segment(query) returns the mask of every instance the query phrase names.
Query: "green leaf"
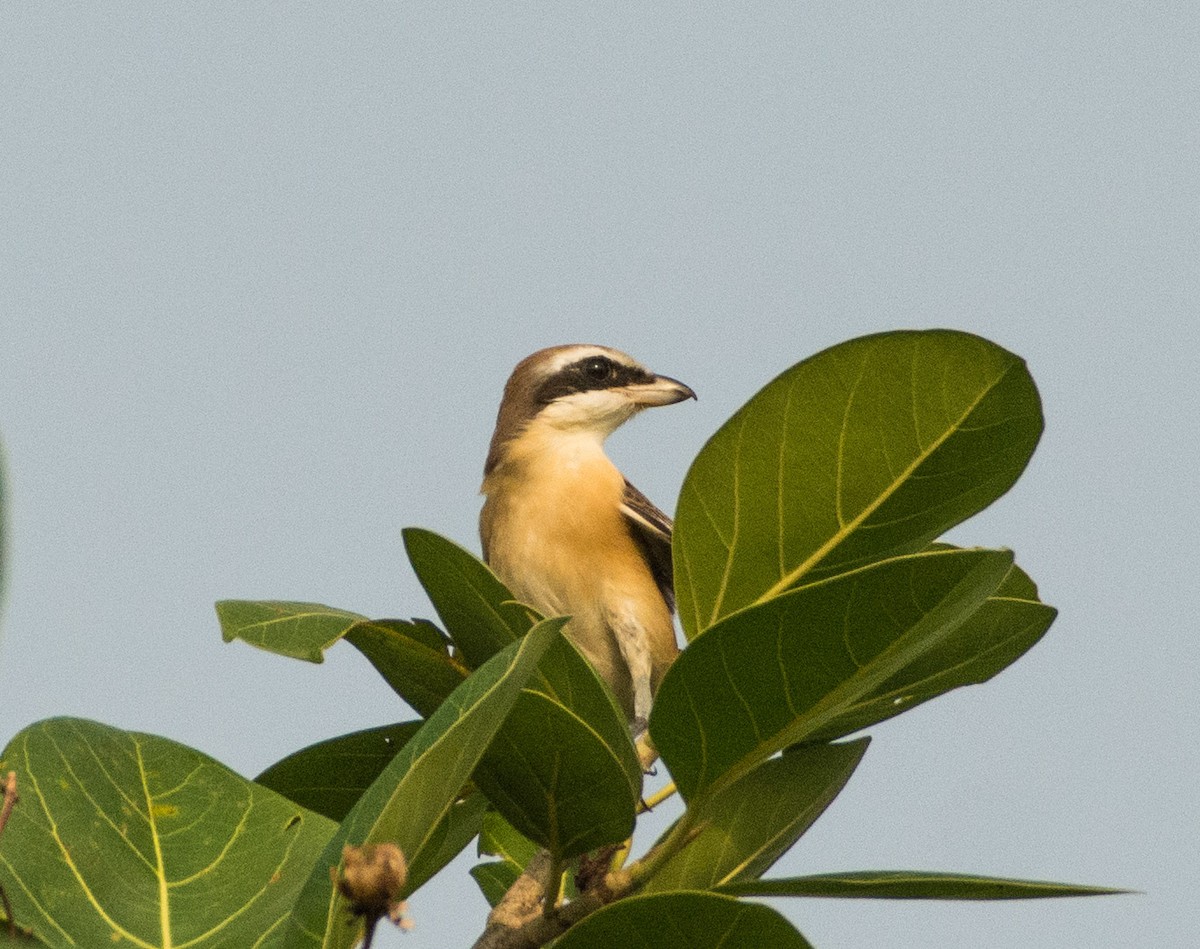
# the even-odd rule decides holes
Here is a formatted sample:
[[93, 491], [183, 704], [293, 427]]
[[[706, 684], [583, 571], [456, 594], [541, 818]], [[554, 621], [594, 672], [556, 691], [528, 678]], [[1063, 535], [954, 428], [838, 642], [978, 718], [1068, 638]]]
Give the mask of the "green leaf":
[[401, 631], [407, 636], [442, 654], [449, 655], [450, 642], [447, 636], [431, 621], [424, 619], [414, 619], [410, 621], [396, 620], [380, 620], [375, 622], [381, 625]]
[[255, 778], [256, 782], [311, 810], [337, 821], [342, 820], [363, 793], [420, 727], [421, 722], [413, 721], [367, 729], [310, 745], [276, 762]]
[[476, 790], [471, 790], [453, 803], [434, 829], [427, 844], [415, 860], [410, 863], [408, 869], [408, 891], [413, 892], [423, 885], [460, 853], [480, 833], [483, 817], [489, 807], [486, 798]]
[[21, 799], [6, 827], [0, 852], [0, 882], [13, 904], [15, 918], [49, 946], [161, 945], [258, 946], [273, 944], [315, 862], [337, 825], [240, 776], [202, 753], [157, 736], [124, 731], [89, 721], [62, 718], [43, 721], [20, 732], [5, 750], [0, 771], [16, 770]]
[[864, 738], [847, 744], [802, 746], [765, 762], [701, 806], [695, 823], [702, 829], [685, 848], [665, 863], [650, 879], [643, 892], [678, 890], [708, 890], [733, 881], [757, 878], [797, 841], [840, 792], [862, 758], [869, 740]]
[[[356, 623], [346, 631], [345, 638], [367, 658], [398, 695], [421, 716], [428, 717], [465, 678], [468, 670], [446, 653], [440, 632], [427, 623], [396, 620], [376, 620]], [[437, 640], [431, 639], [430, 630], [438, 636]]]
[[490, 906], [495, 907], [519, 877], [521, 872], [506, 861], [489, 861], [474, 865], [469, 871]]
[[557, 701], [541, 693], [526, 690], [474, 776], [477, 784], [493, 805], [523, 834], [564, 859], [622, 840], [632, 834], [641, 782], [640, 768], [632, 768], [599, 738], [589, 724]]
[[892, 332], [855, 339], [819, 353], [784, 372], [750, 400], [704, 446], [685, 478], [676, 514], [673, 554], [679, 614], [689, 640], [726, 616], [808, 581], [844, 572], [881, 559], [920, 550], [941, 533], [987, 506], [1011, 487], [1031, 456], [1042, 431], [1041, 401], [1021, 359], [980, 337], [955, 331]]
[[718, 790], [783, 748], [810, 739], [953, 633], [997, 589], [1012, 565], [1011, 551], [938, 550], [901, 557], [803, 587], [728, 618], [688, 646], [663, 679], [650, 718], [650, 735], [684, 798]]
[[314, 603], [303, 602], [223, 600], [215, 604], [225, 643], [239, 638], [251, 645], [274, 653], [315, 663], [323, 662], [323, 652], [341, 638], [355, 623], [366, 620], [364, 616]]
[[398, 694], [421, 716], [428, 717], [465, 677], [468, 670], [449, 655], [445, 636], [432, 624], [425, 620], [371, 619], [351, 612], [306, 602], [224, 600], [215, 604], [226, 643], [238, 638], [269, 652], [318, 663], [323, 661], [323, 653], [343, 637], [360, 650]]
[[[329, 842], [313, 870], [295, 907], [288, 946], [316, 945], [349, 949], [361, 935], [362, 924], [350, 914], [345, 899], [333, 891], [328, 868], [339, 865], [343, 845], [392, 841], [401, 848], [411, 867], [426, 858], [426, 851], [442, 847], [436, 835], [441, 820], [452, 807], [462, 789], [551, 642], [558, 637], [564, 619], [552, 619], [539, 624], [522, 639], [509, 645], [478, 669], [451, 694], [366, 791]], [[411, 892], [414, 881], [410, 878], [406, 892]]]
[[625, 839], [632, 833], [643, 775], [624, 716], [607, 686], [569, 640], [563, 636], [549, 647], [539, 667], [537, 680], [524, 691], [476, 773], [476, 783], [502, 815], [524, 835], [564, 859]]
[[721, 887], [722, 892], [750, 896], [797, 896], [849, 898], [966, 900], [996, 900], [1113, 895], [1131, 892], [1125, 890], [1039, 881], [987, 877], [959, 874], [906, 871], [866, 871], [780, 879], [735, 882]]
[[611, 904], [584, 919], [551, 944], [554, 949], [748, 949], [811, 949], [810, 945], [791, 924], [776, 911], [763, 905], [744, 902], [722, 895], [694, 892], [673, 892], [630, 897]]
[[522, 871], [537, 852], [538, 846], [518, 831], [496, 811], [492, 810], [484, 816], [479, 838], [478, 854], [497, 856], [514, 867], [518, 872]]
[[468, 665], [476, 668], [497, 651], [525, 633], [539, 617], [530, 608], [516, 602], [505, 586], [480, 560], [460, 546], [430, 531], [410, 527], [403, 531], [404, 542], [413, 568], [455, 645]]
[[551, 646], [539, 667], [536, 683], [531, 687], [558, 702], [589, 726], [595, 738], [631, 775], [637, 774], [632, 780], [640, 786], [641, 772], [625, 715], [612, 692], [570, 639], [569, 626], [565, 636]]
[[814, 735], [817, 740], [832, 740], [881, 722], [955, 688], [985, 682], [1013, 663], [1039, 641], [1054, 620], [1057, 610], [1037, 600], [1036, 586], [1020, 568], [1014, 565], [999, 589], [970, 617], [947, 637]]
[[502, 858], [495, 861], [488, 861], [475, 865], [470, 872], [489, 904], [494, 907], [518, 878], [540, 848], [519, 832], [495, 810], [489, 810], [484, 818], [479, 837], [478, 855], [492, 855]]

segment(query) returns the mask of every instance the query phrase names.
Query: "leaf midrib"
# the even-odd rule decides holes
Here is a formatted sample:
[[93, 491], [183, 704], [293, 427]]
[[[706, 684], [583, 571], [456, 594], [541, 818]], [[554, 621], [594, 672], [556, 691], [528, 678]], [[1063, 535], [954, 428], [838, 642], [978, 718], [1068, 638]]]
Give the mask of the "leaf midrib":
[[147, 771], [144, 763], [141, 744], [135, 741], [137, 768], [145, 799], [148, 824], [155, 854], [157, 885], [158, 883], [160, 927], [162, 935], [162, 949], [171, 949], [173, 942], [171, 933], [170, 898], [165, 869], [165, 861], [162, 849], [161, 838], [158, 830], [153, 797], [147, 782]]

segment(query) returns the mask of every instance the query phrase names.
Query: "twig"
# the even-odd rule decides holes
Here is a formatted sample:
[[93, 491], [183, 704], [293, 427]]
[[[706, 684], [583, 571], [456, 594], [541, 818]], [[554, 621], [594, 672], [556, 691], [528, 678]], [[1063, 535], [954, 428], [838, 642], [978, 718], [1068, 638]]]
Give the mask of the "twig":
[[542, 911], [543, 902], [554, 898], [545, 891], [551, 859], [548, 851], [542, 850], [535, 855], [521, 875], [489, 915], [485, 931], [474, 944], [473, 949], [537, 949], [563, 933], [573, 925], [605, 905], [630, 893], [634, 886], [628, 871], [619, 870], [607, 873], [592, 888], [548, 914]]
[[677, 789], [674, 782], [669, 782], [649, 797], [639, 802], [639, 813], [652, 810], [656, 806], [676, 793]]
[[4, 786], [3, 804], [0, 808], [0, 834], [3, 832], [13, 808], [19, 799], [17, 788], [16, 775], [14, 771], [10, 771], [6, 778]]
[[537, 911], [522, 924], [513, 919], [508, 924], [494, 920], [491, 915], [483, 934], [474, 944], [473, 949], [537, 949], [561, 934], [584, 917], [605, 905], [605, 901], [597, 894], [586, 894], [564, 906], [553, 916], [547, 917]]
[[545, 883], [551, 862], [550, 853], [541, 849], [529, 862], [521, 875], [489, 914], [485, 933], [493, 928], [516, 929], [536, 916], [545, 893]]
[[[0, 834], [2, 834], [14, 807], [19, 800], [15, 771], [9, 771], [4, 784], [3, 803], [0, 807]], [[0, 899], [7, 924], [8, 935], [14, 942], [17, 935], [17, 930], [11, 903], [2, 885], [0, 885]]]

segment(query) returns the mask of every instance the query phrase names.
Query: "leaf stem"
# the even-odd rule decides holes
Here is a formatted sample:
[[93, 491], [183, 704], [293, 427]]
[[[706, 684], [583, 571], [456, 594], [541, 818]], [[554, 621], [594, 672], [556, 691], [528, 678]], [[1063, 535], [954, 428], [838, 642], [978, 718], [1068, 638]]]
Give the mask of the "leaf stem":
[[642, 800], [639, 806], [639, 813], [651, 810], [676, 793], [677, 793], [677, 788], [674, 782], [670, 782], [649, 797]]
[[3, 803], [0, 807], [0, 833], [2, 833], [12, 811], [19, 799], [17, 791], [16, 771], [9, 771], [3, 786]]
[[[3, 787], [3, 803], [0, 807], [0, 834], [4, 830], [12, 811], [19, 799], [15, 771], [9, 771]], [[16, 943], [17, 931], [11, 903], [4, 888], [0, 885], [0, 901], [6, 922], [6, 928], [10, 940]]]
[[696, 809], [689, 807], [660, 843], [652, 848], [645, 856], [631, 865], [626, 872], [629, 876], [631, 890], [637, 890], [658, 872], [664, 864], [682, 850], [702, 829], [696, 817]]
[[553, 915], [559, 906], [562, 888], [563, 866], [561, 856], [557, 853], [551, 853], [544, 892], [543, 909], [543, 915], [549, 917]]

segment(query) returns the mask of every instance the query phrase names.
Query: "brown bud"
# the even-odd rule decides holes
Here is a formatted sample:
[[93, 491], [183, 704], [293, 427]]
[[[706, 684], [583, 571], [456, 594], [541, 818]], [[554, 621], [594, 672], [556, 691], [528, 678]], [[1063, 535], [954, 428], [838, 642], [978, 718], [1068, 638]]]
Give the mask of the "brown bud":
[[405, 904], [398, 898], [407, 881], [407, 865], [402, 850], [393, 843], [382, 843], [377, 845], [345, 846], [343, 850], [341, 875], [334, 878], [339, 892], [351, 903], [351, 912], [374, 921], [386, 916], [403, 928], [409, 928], [404, 917]]

